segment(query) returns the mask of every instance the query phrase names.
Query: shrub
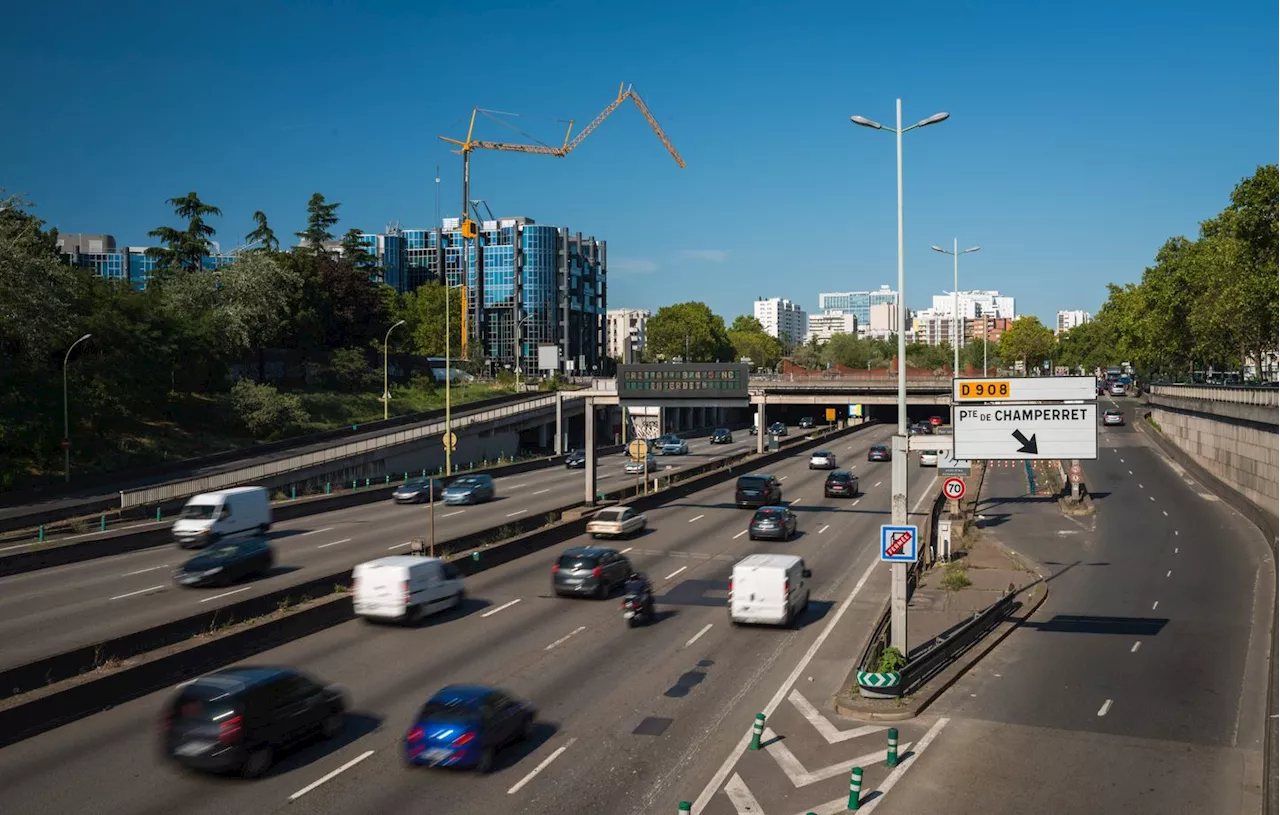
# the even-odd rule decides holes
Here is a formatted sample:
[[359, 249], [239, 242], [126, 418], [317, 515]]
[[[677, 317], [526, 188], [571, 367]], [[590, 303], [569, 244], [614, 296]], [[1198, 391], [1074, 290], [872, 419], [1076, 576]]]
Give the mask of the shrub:
[[290, 426], [304, 422], [308, 417], [296, 395], [280, 392], [272, 385], [243, 379], [236, 382], [231, 391], [232, 406], [238, 420], [246, 430], [256, 438], [263, 438], [279, 432]]
[[971, 585], [971, 581], [967, 575], [967, 570], [964, 564], [960, 562], [954, 561], [947, 564], [945, 568], [941, 583], [944, 588], [949, 591], [957, 591]]
[[877, 672], [882, 673], [889, 673], [901, 671], [906, 664], [906, 660], [903, 654], [895, 647], [889, 646], [882, 651], [878, 665]]
[[357, 348], [339, 348], [332, 353], [328, 368], [328, 376], [333, 386], [341, 391], [351, 393], [366, 389], [373, 384], [374, 376], [370, 368], [364, 351]]

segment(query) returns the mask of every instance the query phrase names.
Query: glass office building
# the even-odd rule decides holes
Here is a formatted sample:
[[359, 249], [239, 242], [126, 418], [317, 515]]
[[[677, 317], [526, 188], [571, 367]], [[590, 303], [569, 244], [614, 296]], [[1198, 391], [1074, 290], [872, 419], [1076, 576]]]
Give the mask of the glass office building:
[[897, 304], [898, 294], [888, 286], [882, 286], [876, 291], [819, 293], [819, 310], [826, 312], [846, 313], [856, 315], [858, 326], [869, 326], [871, 322], [871, 307], [880, 304]]

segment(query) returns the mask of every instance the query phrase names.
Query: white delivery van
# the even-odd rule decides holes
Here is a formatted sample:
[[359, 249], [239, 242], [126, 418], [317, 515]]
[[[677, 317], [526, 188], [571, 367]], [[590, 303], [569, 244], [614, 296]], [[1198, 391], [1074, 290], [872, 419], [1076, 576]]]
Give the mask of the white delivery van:
[[747, 557], [735, 564], [729, 586], [729, 617], [732, 624], [791, 625], [801, 612], [807, 609], [810, 596], [809, 581], [811, 574], [800, 557], [781, 554], [755, 554]]
[[453, 564], [434, 557], [403, 555], [386, 557], [359, 564], [353, 570], [353, 605], [355, 615], [368, 619], [415, 622], [428, 615], [459, 606], [465, 597], [462, 575]]
[[272, 523], [272, 514], [268, 489], [261, 487], [240, 487], [197, 495], [189, 499], [172, 528], [173, 537], [183, 547], [202, 547], [226, 537], [243, 534], [263, 534], [269, 530]]

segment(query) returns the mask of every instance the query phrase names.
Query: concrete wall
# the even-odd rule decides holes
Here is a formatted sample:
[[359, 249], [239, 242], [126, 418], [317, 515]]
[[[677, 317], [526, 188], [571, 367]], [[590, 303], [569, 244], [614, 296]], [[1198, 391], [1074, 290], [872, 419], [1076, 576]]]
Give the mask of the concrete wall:
[[1218, 394], [1194, 392], [1190, 389], [1176, 390], [1168, 386], [1158, 386], [1152, 389], [1148, 404], [1153, 419], [1165, 437], [1216, 477], [1265, 510], [1274, 513], [1280, 498], [1280, 438], [1274, 392], [1269, 400], [1272, 404], [1260, 404], [1254, 395], [1246, 401], [1229, 392]]

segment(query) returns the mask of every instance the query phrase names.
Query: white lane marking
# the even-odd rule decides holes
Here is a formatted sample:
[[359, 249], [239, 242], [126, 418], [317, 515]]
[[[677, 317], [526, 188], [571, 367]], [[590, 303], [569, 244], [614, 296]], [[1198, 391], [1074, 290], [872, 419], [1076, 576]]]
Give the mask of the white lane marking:
[[1122, 458], [1120, 458], [1120, 462], [1123, 463], [1124, 463], [1124, 459]]
[[250, 590], [253, 586], [247, 586], [234, 590], [200, 600], [199, 602], [204, 603], [223, 598], [246, 591]]
[[1168, 517], [1168, 512], [1163, 510], [1162, 511], [1163, 515], [1166, 517]]
[[456, 516], [462, 514], [466, 510], [460, 510], [454, 512], [441, 515], [441, 518], [447, 518]]
[[878, 481], [874, 486], [875, 487], [879, 487], [883, 483], [882, 481]]
[[1171, 570], [1169, 570], [1166, 575], [1167, 578], [1172, 576], [1170, 575], [1172, 574]]
[[544, 651], [548, 651], [565, 642], [573, 636], [587, 628], [584, 626], [579, 626], [578, 628], [544, 648]]
[[358, 764], [374, 754], [375, 750], [369, 750], [340, 767], [294, 793], [289, 798], [290, 801], [294, 801], [304, 795], [336, 777], [336, 776]]
[[1133, 475], [1133, 471], [1131, 470], [1130, 470], [1127, 472], [1131, 475]]
[[324, 548], [349, 542], [353, 539], [347, 538], [317, 546], [317, 548]]
[[26, 548], [30, 546], [36, 545], [40, 542], [35, 542], [31, 543], [25, 543], [6, 547], [0, 548], [0, 553], [18, 549]]
[[[830, 635], [874, 573], [880, 566], [880, 560], [874, 560], [868, 566], [848, 595], [789, 675], [779, 687], [776, 693], [762, 711], [766, 717], [771, 716]], [[751, 740], [751, 731], [748, 727], [736, 746], [694, 802], [693, 813], [701, 813], [722, 786], [739, 759], [746, 752]]]
[[165, 589], [165, 585], [158, 585], [152, 587], [116, 596], [110, 598], [110, 600], [117, 600]]
[[540, 763], [522, 779], [514, 785], [508, 791], [509, 795], [514, 794], [535, 778], [538, 774], [548, 766], [575, 742], [577, 738], [571, 738], [567, 743], [556, 750]]
[[822, 534], [823, 533], [828, 529], [830, 525], [828, 524], [823, 526], [818, 530], [818, 534]]
[[508, 518], [523, 514], [527, 512], [527, 509], [522, 509], [516, 511], [512, 513], [508, 513], [506, 516]]
[[550, 491], [549, 487], [548, 489], [538, 490], [540, 491], [536, 491], [531, 495], [539, 495], [544, 494]]
[[785, 476], [780, 477], [779, 480], [780, 481], [785, 481], [789, 476], [783, 475]]
[[797, 690], [793, 689], [788, 697], [790, 701], [804, 717], [819, 733], [830, 744], [840, 743], [850, 739], [883, 731], [888, 728], [882, 726], [870, 725], [841, 730], [834, 725], [801, 694]]
[[521, 602], [521, 598], [517, 598], [491, 610], [485, 612], [480, 615], [483, 619], [494, 615], [512, 606]]
[[1175, 551], [1174, 553], [1175, 555], [1179, 553], [1179, 548], [1177, 547], [1175, 547]]
[[1140, 483], [1138, 485], [1140, 489], [1145, 489], [1144, 485]]
[[789, 502], [789, 505], [793, 506], [799, 503], [801, 501], [800, 497]]
[[737, 772], [725, 787], [724, 791], [732, 803], [735, 812], [739, 815], [746, 813], [764, 813], [758, 801], [745, 784]]
[[121, 576], [133, 576], [168, 567], [168, 564], [161, 564], [159, 565], [122, 574]]
[[714, 624], [708, 623], [685, 643], [685, 647], [689, 647], [694, 643], [713, 627]]
[[673, 578], [688, 568], [687, 566], [682, 566], [672, 573], [666, 576], [663, 580], [669, 580]]
[[701, 514], [690, 519], [689, 519], [688, 523], [692, 523], [697, 521], [705, 517], [705, 514]]
[[312, 530], [302, 533], [302, 536], [307, 536], [332, 530], [335, 527], [326, 527], [323, 528]]
[[1159, 601], [1155, 601], [1152, 606], [1152, 610], [1154, 610], [1158, 607]]
[[1112, 705], [1112, 699], [1107, 699], [1098, 710], [1097, 715], [1099, 717], [1105, 716], [1110, 709]]
[[1153, 496], [1150, 496], [1150, 500], [1154, 502], [1154, 500], [1155, 500]]
[[1140, 647], [1142, 641], [1136, 641], [1131, 648], [1131, 653], [1135, 653]]
[[1174, 534], [1175, 536], [1179, 535], [1179, 532], [1176, 530], [1174, 530]]
[[748, 530], [744, 530], [733, 536], [733, 540], [736, 540], [744, 535], [746, 535]]
[[517, 484], [506, 484], [503, 486], [507, 489], [523, 488], [526, 485], [522, 483]]
[[413, 541], [393, 545], [388, 547], [389, 550], [393, 550], [410, 546], [413, 544]]
[[853, 503], [852, 506], [855, 506], [860, 502], [861, 498], [857, 498]]
[[627, 547], [619, 552], [620, 554], [624, 554], [628, 552], [632, 551], [633, 547]]
[[925, 750], [949, 722], [949, 718], [940, 718], [920, 740], [913, 747], [880, 785], [878, 789], [879, 795], [859, 810], [865, 815], [873, 811], [899, 781], [912, 764], [922, 755]]

